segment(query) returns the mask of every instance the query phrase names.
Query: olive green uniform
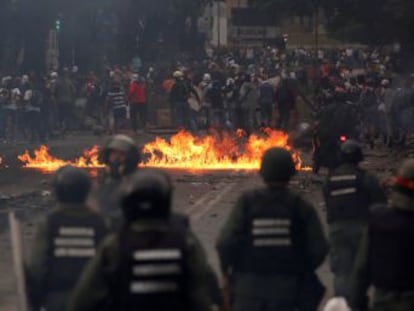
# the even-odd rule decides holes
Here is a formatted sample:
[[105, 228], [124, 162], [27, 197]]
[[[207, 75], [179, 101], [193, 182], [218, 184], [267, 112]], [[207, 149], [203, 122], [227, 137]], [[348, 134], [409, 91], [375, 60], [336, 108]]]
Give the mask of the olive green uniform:
[[123, 218], [122, 211], [120, 205], [120, 190], [123, 183], [122, 181], [112, 180], [107, 180], [106, 182], [98, 185], [91, 194], [89, 199], [89, 203], [93, 208], [95, 210], [99, 211], [109, 222], [113, 230], [119, 229], [123, 222]]
[[[45, 220], [38, 225], [34, 240], [32, 244], [31, 256], [26, 268], [26, 278], [30, 304], [34, 310], [39, 310], [43, 306], [49, 311], [65, 310], [67, 305], [67, 300], [78, 275], [86, 262], [93, 254], [85, 256], [82, 254], [68, 254], [68, 256], [61, 252], [69, 249], [72, 251], [90, 251], [95, 252], [94, 248], [97, 244], [107, 233], [107, 227], [104, 221], [99, 215], [80, 204], [61, 204], [59, 208], [48, 216]], [[66, 249], [63, 243], [57, 248], [56, 241], [65, 242], [70, 242], [72, 236], [54, 236], [53, 223], [56, 222], [65, 224], [66, 229], [76, 229], [76, 225], [79, 224], [82, 230], [89, 227], [94, 230], [93, 237], [91, 233], [91, 239], [95, 240], [94, 245], [89, 245], [91, 249], [85, 249], [82, 245], [77, 246], [76, 241], [83, 240], [89, 240], [81, 236], [74, 236], [75, 240], [72, 240], [76, 244], [68, 244]], [[60, 250], [61, 254], [57, 255]]]
[[[321, 265], [327, 253], [327, 245], [318, 216], [312, 206], [307, 203], [298, 195], [283, 187], [274, 186], [266, 188], [249, 191], [241, 196], [221, 231], [217, 242], [217, 246], [222, 272], [230, 281], [234, 311], [266, 311], [303, 309], [299, 306], [308, 295], [319, 296], [316, 300], [320, 300], [322, 292], [308, 293], [309, 289], [318, 291], [316, 287], [320, 286], [314, 272], [317, 267]], [[282, 213], [292, 213], [291, 222], [297, 225], [292, 225], [292, 242], [294, 250], [292, 255], [286, 255], [284, 248], [277, 248], [277, 245], [290, 244], [290, 239], [285, 236], [261, 236], [253, 241], [255, 246], [268, 246], [275, 241], [275, 247], [264, 247], [257, 252], [258, 256], [252, 254], [256, 252], [254, 247], [248, 245], [250, 231], [258, 233], [285, 232], [286, 227], [273, 228], [259, 226], [273, 223], [278, 225], [278, 218], [273, 218]], [[251, 211], [256, 205], [261, 206], [267, 215], [261, 215], [262, 219], [252, 219]], [[290, 223], [289, 219], [279, 221], [279, 225], [284, 225]], [[249, 227], [249, 223], [257, 223], [258, 227], [253, 229]], [[310, 280], [317, 283], [304, 284]], [[262, 218], [267, 216], [269, 220]]]
[[[78, 311], [97, 310], [106, 302], [112, 298], [110, 280], [113, 279], [121, 264], [121, 260], [119, 252], [119, 233], [114, 233], [107, 237], [100, 246], [95, 257], [89, 263], [85, 269], [73, 293], [72, 299], [68, 310]], [[189, 270], [188, 288], [189, 292], [190, 302], [194, 310], [203, 311], [209, 310], [211, 304], [205, 286], [205, 281], [207, 273], [207, 266], [204, 254], [197, 241], [188, 231], [186, 237], [189, 250], [187, 259]], [[148, 220], [138, 221], [131, 225], [131, 230], [137, 233], [155, 229], [159, 229], [168, 228], [168, 223], [164, 221]]]
[[[330, 173], [323, 189], [325, 201], [327, 205], [329, 229], [330, 257], [330, 261], [331, 269], [334, 274], [334, 288], [336, 296], [345, 297], [349, 297], [350, 291], [350, 277], [361, 238], [363, 232], [367, 224], [370, 206], [375, 203], [386, 203], [386, 197], [384, 192], [375, 176], [372, 175], [359, 168], [357, 164], [348, 163], [344, 163]], [[329, 178], [336, 178], [338, 187], [334, 189], [329, 186], [334, 183]], [[332, 196], [331, 193], [336, 193], [341, 194], [341, 190], [346, 195], [336, 196], [335, 200], [331, 200]], [[346, 194], [346, 190], [356, 189], [354, 193]]]
[[[220, 287], [219, 286], [218, 280], [214, 271], [210, 264], [207, 261], [207, 278], [206, 283], [208, 291], [209, 296], [213, 305], [217, 306], [221, 306], [223, 303], [223, 299]], [[191, 235], [192, 235], [195, 240], [195, 242], [199, 244], [199, 248], [202, 252], [203, 250], [200, 242], [191, 229], [191, 225], [188, 217], [182, 214], [178, 213], [172, 213], [170, 219], [170, 223], [175, 227], [186, 232]]]

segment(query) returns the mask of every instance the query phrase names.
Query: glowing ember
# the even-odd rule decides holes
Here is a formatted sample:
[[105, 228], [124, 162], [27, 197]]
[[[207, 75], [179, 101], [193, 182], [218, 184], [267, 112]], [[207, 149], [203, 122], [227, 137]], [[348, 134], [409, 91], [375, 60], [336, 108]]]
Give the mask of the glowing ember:
[[[252, 135], [247, 137], [244, 131], [238, 129], [234, 135], [223, 133], [198, 137], [186, 131], [181, 131], [171, 137], [169, 141], [159, 137], [144, 146], [143, 153], [148, 157], [143, 165], [150, 167], [173, 168], [192, 170], [257, 170], [260, 166], [261, 157], [266, 150], [272, 147], [281, 147], [291, 151], [297, 170], [310, 170], [310, 168], [303, 167], [300, 153], [292, 150], [288, 143], [288, 135], [282, 132], [265, 129], [261, 135]], [[17, 158], [24, 163], [24, 167], [38, 169], [44, 172], [52, 172], [64, 165], [72, 165], [84, 168], [99, 168], [104, 166], [98, 160], [98, 146], [84, 152], [83, 156], [73, 161], [66, 161], [52, 156], [46, 146], [42, 146], [34, 151], [33, 158], [28, 151]]]
[[[170, 141], [157, 137], [154, 142], [149, 143], [144, 146], [143, 153], [149, 155], [149, 159], [145, 163], [146, 166], [167, 168], [218, 170], [257, 170], [260, 166], [261, 157], [266, 150], [272, 147], [281, 147], [286, 149], [292, 151], [288, 143], [288, 135], [282, 132], [265, 129], [263, 135], [253, 135], [246, 137], [245, 133], [241, 130], [236, 131], [236, 137], [226, 134], [209, 135], [202, 137], [197, 137], [185, 131], [181, 131], [175, 135], [171, 137]], [[302, 166], [302, 161], [298, 152], [292, 152], [292, 156], [296, 164], [298, 171]]]
[[34, 151], [34, 157], [31, 156], [27, 150], [23, 155], [18, 156], [19, 160], [24, 163], [24, 167], [38, 169], [45, 172], [53, 172], [59, 168], [65, 165], [71, 165], [84, 168], [98, 168], [104, 166], [98, 162], [98, 148], [96, 145], [89, 150], [84, 151], [83, 156], [79, 158], [74, 161], [67, 161], [54, 157], [50, 155], [49, 150], [47, 146], [42, 145], [38, 149]]

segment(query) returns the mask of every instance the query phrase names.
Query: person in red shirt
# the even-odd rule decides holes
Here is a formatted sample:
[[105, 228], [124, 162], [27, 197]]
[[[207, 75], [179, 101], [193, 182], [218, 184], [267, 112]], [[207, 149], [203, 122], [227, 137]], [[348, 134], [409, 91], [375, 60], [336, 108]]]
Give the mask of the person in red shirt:
[[140, 120], [139, 129], [146, 129], [147, 113], [147, 105], [146, 86], [145, 82], [141, 80], [138, 74], [132, 74], [132, 80], [129, 85], [128, 96], [130, 109], [130, 113], [131, 125], [134, 132], [137, 133], [138, 127], [137, 120], [138, 114]]

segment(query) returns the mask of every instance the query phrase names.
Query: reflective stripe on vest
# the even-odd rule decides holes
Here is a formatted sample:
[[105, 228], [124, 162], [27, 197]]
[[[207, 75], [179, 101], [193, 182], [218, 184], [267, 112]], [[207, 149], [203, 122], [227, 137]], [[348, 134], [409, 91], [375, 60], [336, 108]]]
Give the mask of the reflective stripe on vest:
[[95, 233], [93, 229], [86, 227], [60, 227], [59, 230], [59, 235], [72, 236], [87, 236], [91, 237], [95, 236]]
[[177, 264], [149, 264], [145, 265], [137, 265], [133, 266], [133, 274], [136, 276], [149, 276], [170, 275], [174, 274], [176, 275], [181, 273], [181, 267]]
[[95, 231], [93, 228], [85, 227], [60, 227], [58, 231], [58, 236], [53, 240], [54, 248], [54, 256], [60, 258], [64, 257], [81, 258], [87, 258], [95, 256], [95, 241], [92, 239], [95, 235]]
[[349, 188], [347, 188], [336, 190], [331, 191], [331, 196], [338, 196], [350, 194], [355, 193], [357, 192], [357, 188], [353, 187]]
[[170, 292], [174, 292], [178, 290], [178, 285], [174, 282], [166, 282], [146, 281], [134, 281], [136, 282], [131, 282], [130, 287], [130, 292], [134, 294], [148, 294], [155, 293]]
[[156, 250], [142, 250], [134, 252], [133, 256], [134, 260], [138, 261], [157, 260], [174, 260], [181, 259], [182, 257], [181, 251], [178, 249], [160, 249]]
[[289, 238], [271, 238], [263, 239], [265, 238], [261, 239], [254, 239], [253, 241], [253, 245], [256, 247], [263, 247], [282, 246], [290, 246], [291, 244], [291, 239]]
[[94, 245], [94, 240], [89, 238], [55, 238], [54, 240], [54, 244], [57, 246], [86, 246], [93, 247]]
[[357, 180], [358, 175], [335, 175], [337, 176], [332, 176], [330, 177], [330, 181], [335, 182], [344, 181], [348, 181]]
[[54, 256], [57, 257], [67, 257], [82, 258], [87, 257], [85, 258], [93, 257], [95, 254], [95, 249], [93, 248], [56, 248], [54, 251]]
[[285, 228], [261, 228], [253, 229], [252, 231], [253, 235], [271, 235], [284, 234], [288, 234], [290, 233], [290, 229], [287, 227]]
[[253, 226], [256, 227], [260, 227], [279, 226], [290, 226], [291, 221], [289, 219], [271, 218], [258, 218], [253, 220]]
[[291, 220], [282, 218], [257, 218], [253, 220], [253, 226], [252, 230], [253, 240], [252, 242], [254, 247], [260, 247], [283, 246], [291, 246], [290, 231]]

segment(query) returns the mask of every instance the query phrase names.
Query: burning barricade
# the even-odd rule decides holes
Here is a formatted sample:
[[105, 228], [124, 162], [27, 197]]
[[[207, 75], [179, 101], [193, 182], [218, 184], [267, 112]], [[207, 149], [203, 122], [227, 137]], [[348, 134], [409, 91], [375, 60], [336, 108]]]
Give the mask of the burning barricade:
[[[182, 130], [168, 139], [156, 137], [154, 141], [147, 143], [142, 149], [144, 156], [143, 166], [192, 170], [259, 170], [262, 154], [271, 147], [281, 147], [290, 151], [295, 162], [297, 170], [305, 169], [300, 153], [292, 149], [288, 144], [288, 135], [282, 132], [269, 129], [265, 129], [262, 134], [253, 134], [248, 136], [240, 129], [233, 134], [225, 133], [219, 133], [202, 136], [196, 136], [186, 131]], [[78, 167], [93, 169], [102, 168], [103, 164], [99, 162], [99, 148], [95, 146], [84, 152], [82, 156], [72, 161], [68, 161], [57, 158], [51, 155], [47, 146], [40, 146], [32, 155], [27, 151], [18, 157], [25, 168], [37, 169], [47, 173], [52, 172], [61, 166], [69, 164]]]

